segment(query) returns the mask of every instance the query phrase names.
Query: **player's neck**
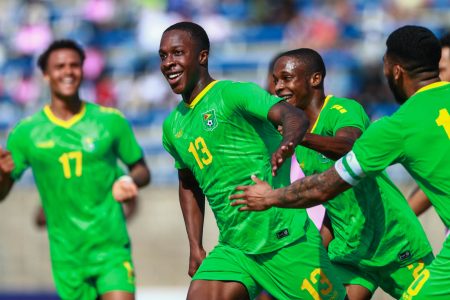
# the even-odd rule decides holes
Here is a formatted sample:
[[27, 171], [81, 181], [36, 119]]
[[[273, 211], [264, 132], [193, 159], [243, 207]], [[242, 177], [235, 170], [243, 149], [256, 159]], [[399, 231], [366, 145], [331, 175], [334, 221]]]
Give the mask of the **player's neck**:
[[191, 104], [194, 100], [210, 83], [214, 81], [214, 79], [208, 74], [208, 75], [203, 77], [199, 79], [198, 83], [196, 85], [190, 93], [184, 94], [182, 95], [184, 103]]
[[326, 97], [324, 93], [317, 93], [317, 94], [313, 96], [308, 106], [305, 110], [310, 122], [310, 126], [311, 128], [316, 121], [323, 107], [324, 102]]
[[424, 78], [420, 80], [414, 81], [412, 81], [410, 85], [406, 87], [407, 98], [409, 98], [417, 92], [417, 91], [426, 86], [436, 82], [441, 81], [439, 77], [436, 77], [434, 76], [430, 78]]
[[55, 116], [59, 119], [63, 120], [67, 120], [71, 118], [80, 112], [82, 108], [82, 103], [81, 99], [77, 96], [70, 99], [66, 99], [52, 98], [50, 105], [50, 109]]

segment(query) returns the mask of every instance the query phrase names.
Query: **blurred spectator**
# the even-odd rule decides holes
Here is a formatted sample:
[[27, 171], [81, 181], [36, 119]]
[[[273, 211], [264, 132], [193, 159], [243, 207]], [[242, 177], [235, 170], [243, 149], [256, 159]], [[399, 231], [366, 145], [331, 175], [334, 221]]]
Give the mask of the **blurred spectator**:
[[16, 103], [24, 110], [28, 109], [36, 105], [38, 99], [40, 94], [39, 86], [37, 80], [31, 72], [24, 72], [21, 77], [15, 84], [12, 90], [11, 94], [14, 101]]
[[110, 76], [107, 72], [103, 72], [96, 81], [95, 88], [95, 99], [96, 103], [103, 106], [112, 107], [117, 107], [117, 97], [115, 91], [114, 83]]

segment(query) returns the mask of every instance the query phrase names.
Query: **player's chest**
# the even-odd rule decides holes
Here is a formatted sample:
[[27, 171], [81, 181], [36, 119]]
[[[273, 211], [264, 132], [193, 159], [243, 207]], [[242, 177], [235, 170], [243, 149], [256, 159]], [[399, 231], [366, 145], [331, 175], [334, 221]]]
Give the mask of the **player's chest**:
[[71, 128], [65, 128], [57, 126], [41, 126], [34, 129], [30, 135], [30, 141], [28, 154], [30, 161], [45, 163], [45, 162], [62, 161], [74, 158], [83, 158], [84, 161], [90, 160], [94, 160], [107, 154], [111, 149], [113, 142], [111, 135], [106, 131], [98, 130], [101, 128], [95, 127], [87, 127], [79, 126]]

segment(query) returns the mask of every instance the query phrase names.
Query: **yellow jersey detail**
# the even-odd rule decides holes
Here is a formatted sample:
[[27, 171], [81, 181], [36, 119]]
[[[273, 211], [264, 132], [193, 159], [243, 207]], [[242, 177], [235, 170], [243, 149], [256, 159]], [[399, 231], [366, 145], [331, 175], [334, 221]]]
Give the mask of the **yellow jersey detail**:
[[333, 95], [328, 95], [325, 99], [320, 112], [319, 113], [319, 114], [310, 132], [311, 132], [312, 134], [315, 129], [318, 123], [321, 113], [322, 112], [324, 108], [327, 104], [329, 100], [332, 96]]
[[67, 120], [62, 120], [55, 116], [51, 110], [49, 105], [46, 105], [43, 110], [45, 115], [47, 116], [50, 121], [56, 125], [66, 128], [69, 128], [78, 122], [85, 114], [86, 110], [85, 103], [82, 103], [81, 110], [76, 114], [69, 119]]
[[194, 108], [195, 106], [203, 97], [218, 81], [214, 81], [210, 83], [195, 97], [195, 99], [189, 104], [185, 104], [186, 106], [190, 108]]

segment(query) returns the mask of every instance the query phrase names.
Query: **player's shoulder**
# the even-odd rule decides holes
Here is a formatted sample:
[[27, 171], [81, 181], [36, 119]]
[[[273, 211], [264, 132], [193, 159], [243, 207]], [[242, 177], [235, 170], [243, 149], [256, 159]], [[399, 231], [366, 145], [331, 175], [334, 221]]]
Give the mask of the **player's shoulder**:
[[86, 107], [86, 111], [90, 114], [97, 114], [101, 116], [109, 117], [113, 117], [125, 118], [124, 114], [118, 109], [113, 107], [108, 107], [89, 102], [85, 102]]
[[343, 97], [337, 97], [333, 95], [330, 95], [329, 98], [328, 105], [330, 109], [335, 109], [339, 110], [343, 108], [344, 109], [347, 107], [352, 109], [357, 108], [361, 110], [362, 106], [357, 100], [349, 98]]
[[17, 122], [13, 128], [11, 129], [10, 134], [20, 132], [30, 131], [43, 122], [46, 122], [47, 120], [44, 115], [44, 114], [42, 109], [29, 116], [25, 117]]

